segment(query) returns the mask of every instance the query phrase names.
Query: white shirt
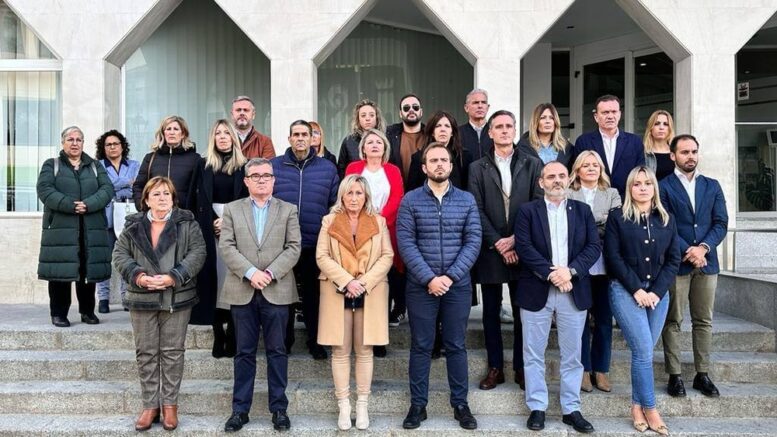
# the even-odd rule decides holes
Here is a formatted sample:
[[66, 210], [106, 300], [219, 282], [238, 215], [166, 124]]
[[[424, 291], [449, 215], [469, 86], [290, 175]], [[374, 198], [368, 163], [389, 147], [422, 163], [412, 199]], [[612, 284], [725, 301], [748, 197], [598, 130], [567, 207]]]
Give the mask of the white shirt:
[[375, 172], [369, 171], [366, 166], [361, 175], [367, 180], [371, 192], [373, 205], [377, 211], [381, 211], [386, 204], [390, 195], [391, 187], [388, 179], [383, 168], [382, 167]]
[[[589, 270], [589, 275], [602, 275], [606, 273], [603, 258], [603, 254], [601, 254], [596, 261]], [[595, 195], [598, 188], [590, 189], [585, 187], [581, 187], [585, 199], [585, 203], [593, 210]]]
[[600, 135], [601, 135], [605, 152], [607, 164], [611, 173], [613, 170], [614, 160], [616, 152], [617, 140], [619, 135], [619, 131], [617, 128], [615, 134], [612, 138], [608, 137], [600, 128]]
[[547, 210], [549, 227], [551, 240], [552, 263], [556, 266], [568, 267], [568, 240], [567, 207], [567, 203], [566, 198], [557, 206], [546, 198], [545, 199]]
[[691, 206], [695, 214], [695, 189], [696, 181], [700, 173], [698, 169], [694, 171], [693, 175], [689, 181], [686, 175], [682, 171], [675, 167], [674, 173], [679, 179], [681, 183], [685, 189], [690, 200]]
[[504, 193], [509, 197], [511, 190], [512, 180], [511, 167], [511, 163], [514, 153], [514, 148], [509, 155], [504, 158], [500, 157], [498, 153], [494, 152], [494, 156], [496, 164], [500, 174], [501, 182], [501, 187]]
[[471, 127], [475, 130], [478, 139], [479, 141], [482, 133], [482, 131], [485, 125], [485, 123], [479, 127], [474, 124], [470, 121], [469, 123]]

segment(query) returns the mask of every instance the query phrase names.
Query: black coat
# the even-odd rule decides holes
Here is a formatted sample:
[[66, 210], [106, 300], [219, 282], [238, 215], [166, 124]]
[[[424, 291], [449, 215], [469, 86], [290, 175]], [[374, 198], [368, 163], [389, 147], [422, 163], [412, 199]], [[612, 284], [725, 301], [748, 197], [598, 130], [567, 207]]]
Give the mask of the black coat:
[[[200, 160], [200, 176], [196, 191], [195, 217], [200, 227], [205, 241], [206, 257], [204, 266], [198, 275], [197, 290], [199, 302], [192, 310], [190, 323], [198, 325], [209, 325], [213, 324], [218, 292], [217, 274], [216, 265], [217, 251], [213, 222], [217, 217], [213, 209], [214, 169], [205, 166], [205, 157]], [[244, 181], [244, 171], [242, 167], [230, 175], [233, 179], [232, 192], [226, 193], [232, 201], [248, 197], [248, 191]]]
[[473, 161], [475, 161], [483, 157], [493, 146], [493, 141], [488, 134], [489, 126], [487, 123], [483, 126], [480, 137], [478, 137], [477, 133], [470, 123], [468, 122], [459, 126], [462, 146], [467, 149], [472, 157]]
[[505, 213], [500, 174], [494, 158], [493, 148], [482, 158], [471, 164], [469, 172], [469, 190], [475, 197], [480, 214], [483, 231], [483, 240], [479, 257], [475, 266], [475, 277], [478, 284], [498, 284], [518, 279], [518, 266], [507, 266], [494, 246], [499, 239], [513, 235], [517, 213], [520, 206], [529, 201], [542, 198], [543, 193], [538, 183], [542, 167], [541, 161], [516, 148], [511, 161], [512, 175], [512, 183], [508, 214]]
[[[344, 177], [346, 168], [351, 162], [361, 160], [359, 153], [359, 146], [361, 139], [361, 135], [353, 133], [351, 133], [343, 139], [340, 148], [339, 155], [336, 161], [329, 160], [337, 166], [340, 179]], [[326, 155], [325, 158], [329, 159]]]
[[155, 151], [148, 153], [142, 161], [139, 172], [133, 185], [133, 196], [137, 209], [142, 210], [141, 199], [143, 189], [148, 180], [156, 176], [165, 176], [171, 179], [176, 189], [178, 207], [191, 210], [193, 207], [198, 175], [200, 156], [193, 147], [186, 149], [178, 147], [172, 149], [165, 143]]
[[[566, 166], [570, 172], [574, 163], [573, 156], [573, 150], [574, 144], [568, 140], [567, 145], [563, 151], [558, 153], [556, 161]], [[517, 145], [517, 147], [529, 155], [540, 159], [539, 155], [535, 149], [534, 149], [529, 141], [528, 132], [526, 132], [521, 137]]]
[[[403, 123], [399, 123], [389, 125], [386, 130], [386, 136], [389, 141], [391, 149], [390, 151], [389, 162], [397, 166], [398, 168], [403, 169], [400, 150], [401, 146], [401, 137], [404, 130]], [[425, 124], [421, 122], [421, 132], [425, 131]], [[404, 192], [408, 192], [407, 188]]]

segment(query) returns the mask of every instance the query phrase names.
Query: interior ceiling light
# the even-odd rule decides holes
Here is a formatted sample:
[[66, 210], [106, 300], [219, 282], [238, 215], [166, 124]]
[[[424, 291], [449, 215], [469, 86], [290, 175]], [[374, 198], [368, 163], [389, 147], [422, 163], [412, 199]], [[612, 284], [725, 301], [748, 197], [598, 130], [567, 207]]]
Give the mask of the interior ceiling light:
[[570, 30], [575, 28], [575, 26], [573, 25], [570, 25], [566, 26], [566, 29], [570, 29]]

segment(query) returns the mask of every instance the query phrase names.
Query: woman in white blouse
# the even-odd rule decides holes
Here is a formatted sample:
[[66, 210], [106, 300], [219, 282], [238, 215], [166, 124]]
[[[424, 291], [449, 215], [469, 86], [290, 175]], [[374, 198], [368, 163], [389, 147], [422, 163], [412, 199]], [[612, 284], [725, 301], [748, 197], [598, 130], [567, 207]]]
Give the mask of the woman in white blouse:
[[[593, 333], [586, 322], [582, 337], [582, 351], [581, 358], [584, 368], [581, 390], [589, 392], [596, 386], [600, 391], [611, 392], [611, 385], [608, 377], [611, 355], [612, 333], [612, 315], [608, 298], [608, 282], [603, 259], [601, 255], [589, 271], [591, 283], [593, 306], [588, 312], [594, 321]], [[621, 206], [621, 199], [616, 189], [610, 187], [609, 176], [603, 171], [604, 165], [600, 156], [595, 151], [584, 151], [577, 156], [572, 168], [568, 198], [582, 201], [590, 206], [597, 224], [600, 237], [603, 237], [605, 224], [610, 210]]]

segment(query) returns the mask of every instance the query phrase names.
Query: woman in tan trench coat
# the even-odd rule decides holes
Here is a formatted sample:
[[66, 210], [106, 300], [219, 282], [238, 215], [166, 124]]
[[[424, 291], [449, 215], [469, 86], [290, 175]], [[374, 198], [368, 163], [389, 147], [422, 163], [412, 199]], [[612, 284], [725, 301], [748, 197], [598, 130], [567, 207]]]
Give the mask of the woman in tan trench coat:
[[329, 215], [324, 217], [317, 244], [316, 257], [320, 271], [321, 290], [318, 343], [332, 346], [332, 372], [339, 409], [338, 428], [344, 431], [351, 428], [350, 381], [350, 358], [352, 348], [356, 354], [355, 375], [357, 390], [356, 415], [356, 428], [365, 430], [370, 424], [367, 410], [373, 370], [373, 346], [388, 344], [388, 289], [387, 274], [393, 262], [393, 251], [385, 219], [376, 213], [372, 205], [369, 187], [365, 178], [360, 175], [350, 175], [343, 179], [338, 191], [338, 198]]

